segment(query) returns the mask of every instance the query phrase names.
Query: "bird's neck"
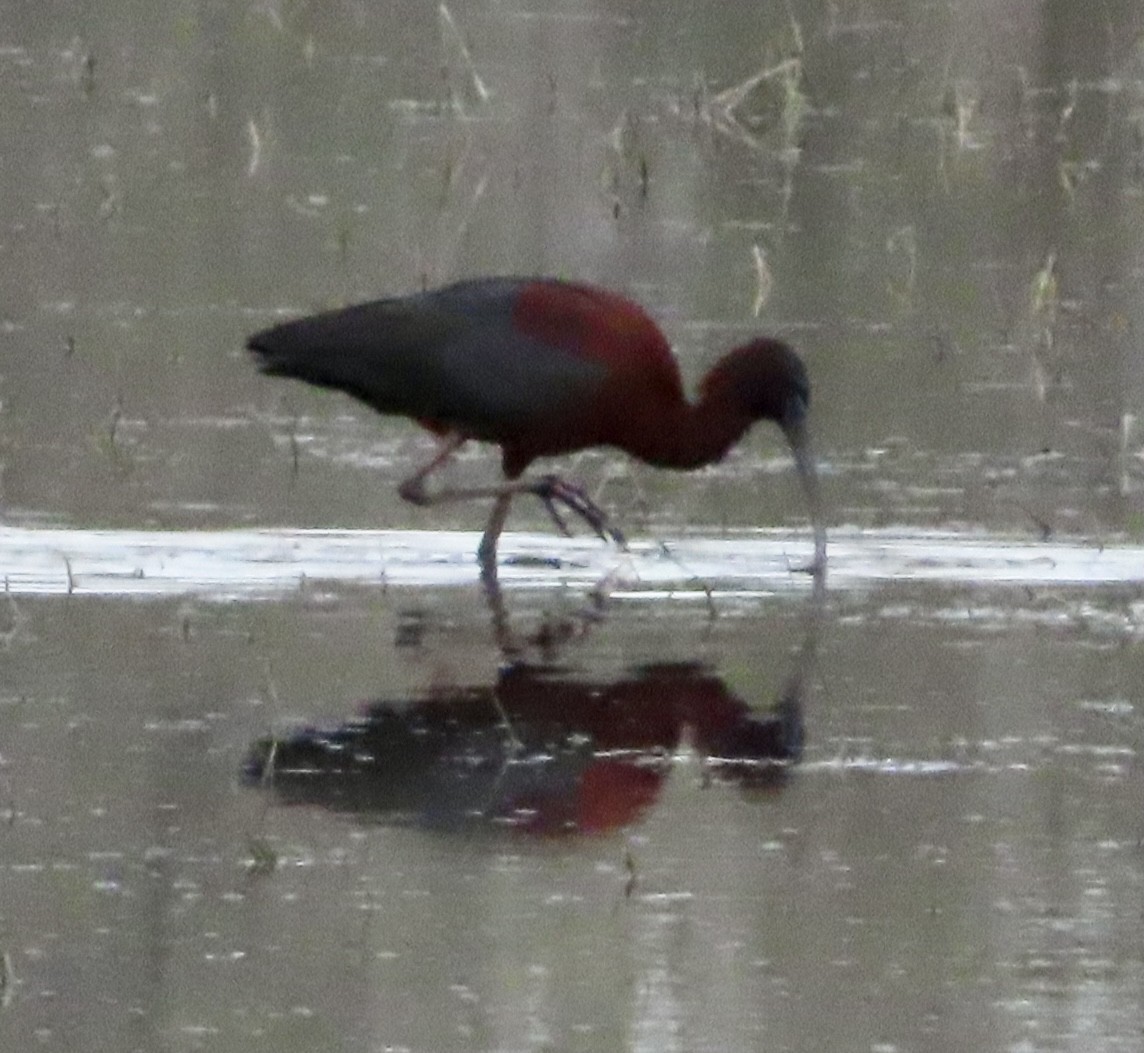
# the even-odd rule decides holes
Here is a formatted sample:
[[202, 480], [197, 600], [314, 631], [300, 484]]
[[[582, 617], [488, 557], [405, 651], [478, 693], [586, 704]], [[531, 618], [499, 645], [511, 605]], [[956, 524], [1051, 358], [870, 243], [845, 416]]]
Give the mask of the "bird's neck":
[[673, 412], [662, 416], [653, 428], [647, 430], [648, 448], [638, 455], [656, 466], [690, 470], [719, 461], [752, 425], [752, 418], [719, 391], [709, 389], [694, 403], [680, 402]]

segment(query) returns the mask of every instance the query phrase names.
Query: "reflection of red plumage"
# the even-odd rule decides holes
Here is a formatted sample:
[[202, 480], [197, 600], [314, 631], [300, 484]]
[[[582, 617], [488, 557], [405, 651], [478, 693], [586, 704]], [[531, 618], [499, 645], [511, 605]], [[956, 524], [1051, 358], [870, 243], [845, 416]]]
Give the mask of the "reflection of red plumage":
[[[494, 570], [496, 544], [514, 493], [538, 494], [562, 527], [554, 502], [582, 516], [601, 536], [620, 537], [597, 506], [580, 489], [553, 476], [523, 481], [521, 476], [535, 458], [609, 445], [656, 466], [689, 469], [719, 460], [756, 420], [773, 420], [788, 439], [809, 500], [816, 541], [815, 567], [824, 568], [825, 548], [813, 462], [805, 429], [810, 386], [800, 357], [778, 340], [758, 338], [728, 353], [704, 376], [696, 403], [685, 398], [679, 370], [664, 334], [638, 304], [594, 286], [543, 279], [494, 278], [463, 282], [434, 291], [372, 302], [288, 322], [253, 335], [247, 342], [263, 371], [345, 391], [383, 413], [413, 418], [444, 438], [438, 455], [401, 486], [402, 497], [422, 505], [457, 498], [492, 497], [496, 501], [478, 552], [485, 569]], [[425, 482], [467, 438], [500, 445], [506, 483], [493, 488], [429, 492]]]
[[584, 773], [579, 788], [576, 826], [581, 833], [600, 833], [632, 824], [653, 804], [659, 793], [663, 779], [663, 772], [618, 761], [597, 759]]
[[572, 721], [580, 732], [590, 735], [596, 750], [672, 751], [678, 746], [681, 727], [691, 726], [700, 749], [717, 743], [727, 731], [751, 715], [743, 700], [729, 693], [723, 681], [708, 667], [693, 663], [641, 666], [633, 674], [610, 683], [586, 685], [578, 679], [542, 674], [543, 690], [538, 689], [538, 670], [527, 666], [510, 667], [498, 678], [497, 697], [511, 721], [539, 728], [549, 724], [556, 726]]
[[685, 731], [691, 747], [711, 759], [709, 770], [744, 781], [774, 781], [800, 756], [802, 744], [801, 700], [794, 680], [772, 710], [757, 712], [729, 692], [719, 676], [695, 663], [638, 668], [611, 682], [591, 682], [544, 668], [517, 666], [504, 670], [495, 685], [442, 691], [420, 700], [370, 703], [359, 718], [330, 730], [306, 728], [280, 740], [257, 743], [245, 768], [251, 780], [269, 781], [283, 800], [369, 814], [380, 819], [412, 816], [429, 825], [456, 825], [478, 820], [537, 834], [577, 831], [599, 833], [632, 823], [655, 801]]

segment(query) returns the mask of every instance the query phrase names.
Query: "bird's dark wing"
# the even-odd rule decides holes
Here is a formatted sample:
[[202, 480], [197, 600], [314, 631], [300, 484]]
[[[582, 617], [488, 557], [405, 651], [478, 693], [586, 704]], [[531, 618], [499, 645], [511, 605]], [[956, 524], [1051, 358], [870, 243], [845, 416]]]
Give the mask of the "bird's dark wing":
[[247, 343], [265, 373], [294, 377], [316, 385], [346, 391], [381, 412], [432, 422], [488, 441], [507, 441], [543, 421], [547, 426], [582, 403], [603, 380], [605, 366], [520, 332], [513, 324], [513, 307], [523, 282], [512, 279], [494, 279], [462, 283], [433, 292], [372, 302], [283, 324], [253, 335]]

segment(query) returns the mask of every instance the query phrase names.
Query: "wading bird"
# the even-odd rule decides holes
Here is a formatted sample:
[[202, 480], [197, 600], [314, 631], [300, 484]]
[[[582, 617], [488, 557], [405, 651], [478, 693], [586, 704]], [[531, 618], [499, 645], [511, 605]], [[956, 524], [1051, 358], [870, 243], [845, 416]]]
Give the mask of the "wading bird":
[[[821, 578], [825, 570], [826, 542], [814, 463], [806, 428], [810, 385], [801, 359], [778, 339], [758, 338], [729, 352], [702, 378], [697, 401], [687, 401], [676, 361], [664, 334], [640, 306], [619, 295], [590, 285], [540, 278], [490, 278], [465, 281], [439, 289], [330, 311], [272, 327], [249, 338], [247, 345], [265, 374], [290, 377], [348, 393], [384, 414], [410, 417], [440, 437], [436, 455], [399, 486], [400, 496], [418, 505], [477, 498], [493, 499], [493, 507], [477, 553], [484, 578], [495, 581], [497, 543], [514, 496], [525, 492], [540, 497], [561, 532], [568, 532], [558, 504], [584, 519], [600, 537], [624, 544], [621, 534], [582, 489], [552, 474], [526, 479], [523, 473], [536, 458], [609, 445], [659, 468], [693, 469], [719, 460], [756, 420], [773, 420], [787, 437], [807, 499], [816, 544], [812, 571]], [[492, 487], [428, 489], [427, 480], [469, 439], [500, 445], [505, 482]]]

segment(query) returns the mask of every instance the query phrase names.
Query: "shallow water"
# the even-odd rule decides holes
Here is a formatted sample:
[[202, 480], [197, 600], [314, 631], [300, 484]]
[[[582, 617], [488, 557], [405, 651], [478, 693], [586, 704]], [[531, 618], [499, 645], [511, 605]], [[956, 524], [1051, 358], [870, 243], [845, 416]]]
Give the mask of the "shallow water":
[[[1140, 760], [1144, 637], [1144, 11], [1139, 3], [732, 4], [569, 1], [177, 5], [0, 4], [0, 575], [0, 1049], [289, 1050], [1139, 1050], [1144, 1032], [1144, 779]], [[413, 509], [393, 491], [432, 451], [411, 423], [380, 419], [347, 398], [257, 376], [241, 347], [253, 329], [317, 308], [493, 273], [545, 273], [598, 281], [636, 297], [665, 327], [689, 390], [727, 348], [766, 331], [797, 346], [813, 380], [811, 424], [831, 531], [826, 597], [798, 570], [812, 555], [805, 510], [778, 433], [759, 427], [723, 462], [697, 474], [655, 472], [605, 449], [554, 462], [624, 526], [632, 550], [553, 536], [536, 502], [516, 501], [503, 544], [500, 595], [479, 588], [473, 556], [484, 508]], [[451, 479], [495, 479], [494, 452], [463, 449]]]
[[506, 665], [471, 561], [473, 536], [264, 531], [205, 533], [4, 531], [0, 544], [13, 575], [3, 601], [5, 682], [0, 704], [3, 774], [6, 994], [0, 1027], [15, 1039], [64, 1048], [524, 1048], [823, 1048], [845, 1033], [851, 1048], [1061, 1048], [1140, 1031], [1141, 766], [1141, 563], [1132, 549], [925, 536], [839, 536], [825, 610], [816, 613], [806, 576], [752, 563], [743, 552], [775, 565], [806, 548], [805, 538], [678, 542], [681, 562], [722, 570], [710, 608], [694, 582], [658, 575], [659, 559], [638, 545], [611, 600], [585, 618], [585, 580], [619, 558], [602, 546], [509, 536], [505, 552], [562, 551], [562, 568], [507, 567], [503, 600], [520, 652]]

